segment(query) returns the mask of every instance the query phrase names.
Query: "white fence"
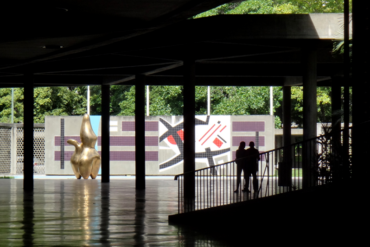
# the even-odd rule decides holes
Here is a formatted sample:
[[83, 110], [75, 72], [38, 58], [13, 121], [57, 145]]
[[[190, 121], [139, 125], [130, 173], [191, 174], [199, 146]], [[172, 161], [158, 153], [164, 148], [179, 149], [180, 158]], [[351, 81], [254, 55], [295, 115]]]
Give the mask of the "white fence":
[[[0, 124], [0, 174], [7, 175], [12, 175], [23, 174], [23, 124]], [[34, 124], [34, 156], [33, 161], [35, 174], [45, 174], [45, 129], [44, 124]]]

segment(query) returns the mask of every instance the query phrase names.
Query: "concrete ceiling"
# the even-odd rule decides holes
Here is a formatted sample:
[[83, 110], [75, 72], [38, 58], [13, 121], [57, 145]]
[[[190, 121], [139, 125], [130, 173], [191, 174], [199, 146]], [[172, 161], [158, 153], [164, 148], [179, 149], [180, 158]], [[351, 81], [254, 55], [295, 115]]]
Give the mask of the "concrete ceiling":
[[343, 70], [341, 59], [332, 57], [332, 40], [341, 39], [340, 15], [330, 14], [306, 15], [262, 15], [220, 16], [188, 21], [189, 17], [218, 5], [226, 1], [146, 1], [142, 0], [122, 1], [104, 0], [88, 1], [31, 1], [14, 1], [2, 4], [0, 19], [3, 25], [0, 41], [0, 85], [4, 87], [22, 86], [24, 81], [23, 73], [33, 73], [35, 86], [113, 84], [134, 84], [135, 74], [147, 74], [149, 84], [160, 85], [167, 84], [171, 85], [182, 84], [182, 60], [190, 54], [197, 63], [197, 84], [202, 85], [223, 85], [227, 79], [229, 85], [301, 85], [301, 49], [313, 46], [318, 49], [318, 73], [322, 82], [331, 76], [341, 74]]

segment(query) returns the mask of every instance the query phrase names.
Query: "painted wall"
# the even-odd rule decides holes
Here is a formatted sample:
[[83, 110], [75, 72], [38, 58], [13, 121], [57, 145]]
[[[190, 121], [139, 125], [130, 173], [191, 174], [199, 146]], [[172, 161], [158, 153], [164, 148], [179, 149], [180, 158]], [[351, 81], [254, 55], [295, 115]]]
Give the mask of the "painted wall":
[[[256, 130], [259, 132], [259, 152], [275, 149], [275, 138], [274, 117], [267, 115], [237, 116], [226, 116], [216, 115], [214, 116], [196, 116], [196, 168], [198, 169], [226, 162], [235, 159], [235, 152], [239, 145], [240, 141], [245, 141], [248, 146], [249, 141], [255, 141]], [[175, 175], [183, 172], [183, 116], [151, 116], [146, 118], [145, 132], [146, 136], [146, 175]], [[73, 174], [69, 160], [75, 148], [67, 143], [67, 139], [74, 139], [80, 142], [79, 133], [83, 117], [63, 117], [65, 125], [64, 132], [64, 169], [61, 164], [61, 117], [49, 116], [45, 118], [46, 170], [47, 175]], [[110, 170], [112, 175], [133, 175], [135, 171], [135, 117], [128, 117], [110, 116]], [[99, 116], [91, 116], [92, 127], [98, 137], [96, 148], [101, 151], [101, 124]]]

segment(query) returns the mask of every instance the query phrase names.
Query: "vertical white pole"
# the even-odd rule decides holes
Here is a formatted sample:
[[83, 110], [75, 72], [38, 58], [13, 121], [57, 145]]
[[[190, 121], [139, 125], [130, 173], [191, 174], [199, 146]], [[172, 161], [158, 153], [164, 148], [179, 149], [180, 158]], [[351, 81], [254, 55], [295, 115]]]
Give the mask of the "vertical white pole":
[[273, 115], [273, 88], [271, 85], [270, 90], [270, 115]]
[[87, 91], [87, 114], [90, 115], [90, 86], [88, 86]]
[[208, 86], [207, 91], [207, 115], [211, 115], [211, 111], [210, 104], [211, 106], [210, 91], [210, 86]]
[[14, 88], [12, 88], [11, 91], [11, 122], [13, 125], [14, 121]]
[[147, 91], [146, 96], [147, 94], [146, 99], [146, 106], [147, 116], [149, 116], [149, 85], [147, 85]]

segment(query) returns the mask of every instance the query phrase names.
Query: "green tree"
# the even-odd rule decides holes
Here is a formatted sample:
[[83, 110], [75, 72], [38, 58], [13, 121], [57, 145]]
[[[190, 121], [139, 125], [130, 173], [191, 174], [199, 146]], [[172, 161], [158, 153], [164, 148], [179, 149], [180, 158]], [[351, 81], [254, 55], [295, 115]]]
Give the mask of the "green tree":
[[[45, 120], [45, 116], [49, 115], [53, 116], [66, 115], [81, 115], [86, 113], [86, 89], [83, 87], [39, 87], [34, 89], [34, 123], [43, 123]], [[0, 89], [0, 122], [10, 123], [11, 119], [11, 91], [10, 87], [5, 89]], [[14, 91], [14, 123], [23, 123], [23, 112], [24, 88], [16, 88]]]
[[[5, 123], [10, 123], [11, 121], [11, 88], [3, 88], [1, 89], [0, 90], [0, 122]], [[23, 121], [23, 88], [15, 88], [14, 91], [14, 123], [18, 123]]]
[[218, 15], [239, 14], [297, 14], [320, 13], [343, 13], [343, 0], [248, 0], [246, 1], [234, 2], [221, 5], [215, 8], [199, 14], [192, 18], [200, 18]]

